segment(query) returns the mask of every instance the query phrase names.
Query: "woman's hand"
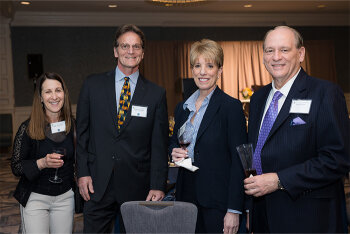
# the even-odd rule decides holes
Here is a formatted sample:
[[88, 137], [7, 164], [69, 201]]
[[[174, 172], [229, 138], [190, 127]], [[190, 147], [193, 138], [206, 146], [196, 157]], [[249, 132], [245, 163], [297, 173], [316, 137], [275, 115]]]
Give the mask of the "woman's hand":
[[246, 226], [247, 230], [249, 231], [250, 226], [249, 219], [249, 212], [247, 212]]
[[185, 150], [181, 148], [173, 148], [171, 155], [172, 156], [172, 160], [175, 162], [177, 162], [183, 159], [188, 157], [188, 153], [187, 149]]
[[239, 224], [239, 214], [227, 212], [224, 218], [224, 231], [223, 229], [224, 234], [231, 234], [236, 233], [238, 232]]
[[48, 154], [43, 158], [37, 160], [37, 164], [39, 169], [41, 170], [45, 168], [59, 168], [63, 166], [64, 162], [61, 158], [63, 155], [55, 153], [51, 153], [53, 154]]

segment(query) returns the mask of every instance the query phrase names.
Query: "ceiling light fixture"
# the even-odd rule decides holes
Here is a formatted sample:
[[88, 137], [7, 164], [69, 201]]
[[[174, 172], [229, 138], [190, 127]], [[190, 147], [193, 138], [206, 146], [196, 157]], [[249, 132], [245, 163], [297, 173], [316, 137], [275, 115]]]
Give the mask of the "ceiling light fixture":
[[153, 2], [167, 3], [170, 4], [183, 4], [190, 3], [199, 2], [203, 2], [207, 0], [150, 0]]
[[32, 4], [28, 1], [21, 1], [20, 4], [25, 5], [29, 5]]
[[316, 6], [319, 8], [325, 8], [327, 6], [323, 4]]
[[245, 4], [244, 7], [246, 8], [250, 8], [254, 5], [250, 4]]
[[174, 6], [184, 6], [196, 4], [208, 1], [206, 0], [147, 0], [147, 2], [162, 5], [167, 7]]
[[111, 8], [116, 8], [118, 6], [115, 4], [109, 4], [108, 7]]

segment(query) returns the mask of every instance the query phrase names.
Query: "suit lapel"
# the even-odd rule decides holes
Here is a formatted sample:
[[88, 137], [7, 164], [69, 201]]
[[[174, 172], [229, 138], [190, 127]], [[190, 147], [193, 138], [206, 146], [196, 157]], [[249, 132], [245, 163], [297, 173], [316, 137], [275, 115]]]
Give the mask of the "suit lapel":
[[108, 110], [109, 109], [112, 116], [113, 122], [113, 124], [116, 129], [116, 133], [118, 132], [117, 115], [116, 93], [115, 90], [115, 71], [114, 71], [107, 74], [107, 80], [105, 83], [106, 92], [108, 103], [107, 101], [108, 106]]
[[135, 89], [130, 105], [129, 109], [127, 113], [126, 118], [123, 124], [120, 129], [119, 133], [122, 133], [123, 131], [129, 123], [132, 118], [131, 113], [132, 106], [135, 104], [137, 104], [141, 103], [145, 94], [146, 88], [145, 82], [144, 78], [140, 75], [139, 75]]
[[181, 118], [179, 122], [179, 130], [187, 120], [190, 113], [189, 109], [187, 107], [184, 111], [183, 109], [183, 105], [179, 108], [182, 108], [183, 111], [181, 115]]
[[210, 100], [207, 108], [202, 120], [197, 134], [197, 137], [196, 142], [199, 139], [209, 125], [210, 123], [213, 119], [215, 115], [221, 104], [221, 99], [222, 91], [217, 86]]
[[293, 99], [301, 99], [305, 98], [307, 93], [306, 90], [306, 79], [307, 81], [306, 73], [305, 73], [302, 68], [298, 76], [294, 82], [283, 105], [278, 115], [266, 141], [272, 136], [285, 121], [288, 118], [291, 105]]
[[256, 105], [258, 109], [257, 111], [258, 115], [257, 114], [258, 118], [255, 122], [256, 125], [251, 128], [252, 129], [256, 132], [251, 136], [254, 136], [254, 143], [253, 141], [254, 148], [255, 148], [258, 138], [260, 130], [260, 126], [263, 120], [263, 116], [267, 99], [272, 88], [272, 84], [269, 84], [269, 87], [262, 91], [265, 93], [263, 93], [261, 98], [259, 98], [257, 105]]

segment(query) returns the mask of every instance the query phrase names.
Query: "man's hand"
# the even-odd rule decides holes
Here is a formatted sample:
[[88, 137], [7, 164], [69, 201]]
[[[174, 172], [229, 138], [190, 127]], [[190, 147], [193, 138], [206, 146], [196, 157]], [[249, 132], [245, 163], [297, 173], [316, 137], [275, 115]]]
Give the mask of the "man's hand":
[[231, 234], [236, 233], [238, 232], [239, 224], [239, 214], [227, 212], [224, 218], [224, 234]]
[[89, 201], [90, 199], [89, 191], [90, 193], [94, 193], [94, 191], [91, 176], [84, 176], [86, 177], [81, 177], [78, 179], [78, 183], [79, 191], [85, 201]]
[[278, 177], [277, 173], [268, 173], [260, 175], [251, 177], [245, 179], [244, 182], [245, 193], [248, 195], [252, 195], [256, 197], [259, 197], [273, 192], [277, 190], [278, 188]]
[[146, 199], [146, 201], [161, 201], [164, 197], [165, 195], [163, 191], [159, 190], [150, 190], [148, 195]]

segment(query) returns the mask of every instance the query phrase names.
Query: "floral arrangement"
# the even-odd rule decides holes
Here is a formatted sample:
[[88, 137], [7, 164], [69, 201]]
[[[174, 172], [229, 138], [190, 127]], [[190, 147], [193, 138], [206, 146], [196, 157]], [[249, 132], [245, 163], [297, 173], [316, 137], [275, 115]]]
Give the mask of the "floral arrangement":
[[170, 116], [168, 120], [169, 120], [169, 136], [172, 136], [173, 135], [173, 131], [175, 123], [174, 117], [172, 116]]
[[244, 99], [249, 99], [253, 94], [254, 93], [252, 89], [247, 87], [248, 88], [244, 88], [241, 92]]

